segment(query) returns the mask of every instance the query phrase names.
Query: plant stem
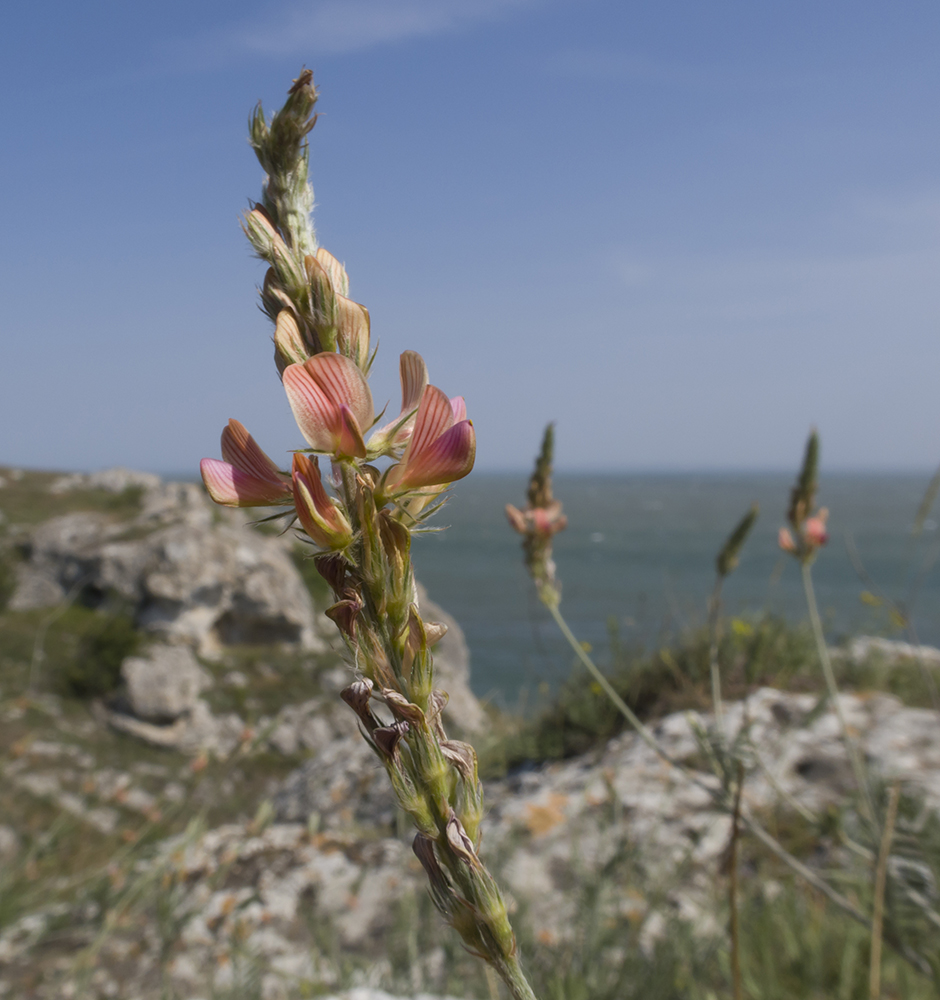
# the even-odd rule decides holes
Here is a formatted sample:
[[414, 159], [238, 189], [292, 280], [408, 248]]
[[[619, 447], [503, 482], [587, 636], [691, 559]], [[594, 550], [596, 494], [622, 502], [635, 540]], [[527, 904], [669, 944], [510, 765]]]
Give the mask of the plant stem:
[[858, 789], [863, 798], [867, 818], [873, 824], [877, 823], [876, 816], [867, 779], [857, 746], [849, 731], [839, 698], [839, 693], [823, 631], [812, 580], [811, 567], [809, 562], [803, 562], [801, 566], [802, 582], [817, 650], [829, 697], [838, 720], [842, 735], [854, 774]]
[[620, 696], [586, 652], [568, 626], [556, 604], [545, 604], [555, 621], [573, 650], [590, 673], [637, 733], [654, 752], [667, 763], [682, 770], [681, 765], [662, 748], [652, 733]]
[[[720, 808], [727, 810], [728, 806], [715, 789], [704, 782], [661, 747], [653, 734], [619, 696], [585, 651], [566, 623], [557, 605], [544, 602], [572, 649], [641, 738], [665, 762], [681, 773], [685, 778], [708, 794]], [[788, 851], [744, 808], [742, 804], [740, 821], [767, 849], [796, 874], [846, 914], [867, 929], [871, 929], [871, 922], [862, 911]], [[893, 936], [886, 939], [909, 964], [927, 977], [933, 977], [932, 967], [923, 956]]]
[[744, 778], [744, 767], [739, 759], [732, 820], [729, 865], [730, 869], [729, 886], [731, 961], [733, 1000], [743, 1000], [742, 980], [740, 961], [740, 937], [738, 899], [738, 852], [740, 836], [741, 803]]
[[871, 1000], [879, 1000], [881, 993], [881, 960], [884, 906], [886, 883], [887, 867], [897, 814], [900, 790], [900, 783], [896, 780], [890, 789], [884, 827], [880, 845], [875, 881], [870, 957], [869, 994]]
[[721, 594], [723, 577], [718, 575], [709, 603], [709, 662], [711, 678], [712, 695], [715, 717], [715, 723], [718, 734], [722, 739], [724, 735], [720, 671], [718, 659], [718, 647], [719, 641], [718, 630]]
[[517, 958], [513, 957], [510, 961], [492, 964], [509, 990], [514, 1000], [538, 1000], [535, 994], [523, 973]]

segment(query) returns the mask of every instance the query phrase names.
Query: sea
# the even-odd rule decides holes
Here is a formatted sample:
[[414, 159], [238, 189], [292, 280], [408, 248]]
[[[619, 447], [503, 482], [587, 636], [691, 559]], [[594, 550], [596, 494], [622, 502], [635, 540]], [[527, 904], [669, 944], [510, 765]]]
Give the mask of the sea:
[[[555, 559], [562, 586], [562, 609], [571, 627], [602, 666], [610, 661], [611, 635], [632, 648], [657, 648], [703, 622], [715, 579], [715, 557], [727, 535], [753, 502], [760, 504], [760, 517], [722, 594], [725, 614], [750, 619], [771, 613], [795, 622], [807, 619], [799, 567], [776, 546], [793, 479], [785, 474], [557, 474], [554, 493], [563, 503], [569, 527], [555, 538]], [[573, 656], [539, 601], [524, 568], [519, 536], [510, 529], [503, 510], [508, 502], [524, 506], [527, 474], [474, 474], [454, 487], [449, 502], [433, 519], [441, 530], [416, 537], [412, 552], [417, 575], [433, 598], [460, 622], [471, 652], [471, 682], [476, 694], [523, 713], [550, 693], [571, 672]], [[814, 585], [830, 643], [861, 633], [908, 639], [890, 620], [890, 601], [912, 610], [913, 631], [918, 642], [940, 646], [940, 501], [917, 535], [912, 530], [929, 482], [929, 474], [842, 474], [825, 476], [818, 501], [829, 509], [830, 540], [814, 564]]]

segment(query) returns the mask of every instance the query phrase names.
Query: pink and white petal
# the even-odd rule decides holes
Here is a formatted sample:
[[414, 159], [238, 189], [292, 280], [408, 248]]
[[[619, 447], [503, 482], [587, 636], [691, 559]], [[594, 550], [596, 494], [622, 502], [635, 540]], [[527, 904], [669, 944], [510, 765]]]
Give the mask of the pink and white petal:
[[462, 421], [467, 419], [467, 411], [465, 401], [463, 397], [453, 397], [450, 401], [453, 414], [454, 422]]
[[405, 466], [410, 466], [413, 457], [417, 459], [420, 453], [432, 445], [434, 441], [454, 424], [453, 411], [449, 398], [438, 388], [428, 384], [422, 395], [413, 433], [404, 457]]
[[419, 404], [423, 393], [429, 381], [427, 367], [421, 355], [413, 351], [404, 351], [400, 357], [400, 375], [402, 390], [402, 415], [416, 409]]
[[348, 406], [354, 415], [360, 428], [368, 428], [374, 421], [374, 408], [371, 393], [363, 373], [354, 361], [342, 355], [331, 352], [322, 352], [312, 357], [305, 362], [304, 366], [310, 376], [337, 407], [344, 404]]
[[367, 450], [360, 427], [353, 413], [349, 407], [342, 405], [340, 409], [341, 422], [334, 448], [334, 453], [339, 457], [350, 457], [365, 458]]
[[301, 432], [311, 447], [321, 452], [332, 452], [335, 439], [340, 427], [341, 419], [338, 406], [330, 399], [306, 367], [313, 358], [302, 364], [289, 365], [283, 372], [282, 381], [293, 414]]
[[289, 489], [283, 480], [276, 485], [248, 474], [228, 463], [214, 459], [203, 459], [199, 465], [203, 481], [210, 496], [217, 504], [235, 507], [269, 506], [288, 503]]
[[223, 459], [243, 472], [259, 479], [268, 481], [276, 486], [286, 489], [286, 485], [280, 475], [278, 468], [256, 443], [254, 439], [240, 422], [232, 418], [222, 432], [221, 445]]
[[472, 469], [475, 458], [475, 433], [469, 419], [456, 424], [434, 440], [430, 446], [414, 452], [398, 482], [399, 487], [409, 489], [445, 484], [465, 477]]

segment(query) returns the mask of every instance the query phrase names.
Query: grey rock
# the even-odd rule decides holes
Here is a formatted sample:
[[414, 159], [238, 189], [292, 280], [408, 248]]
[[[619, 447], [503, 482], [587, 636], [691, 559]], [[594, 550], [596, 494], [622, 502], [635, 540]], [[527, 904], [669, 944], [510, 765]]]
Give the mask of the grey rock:
[[343, 738], [335, 739], [288, 776], [273, 799], [274, 813], [280, 822], [306, 822], [314, 816], [323, 830], [347, 831], [351, 829], [390, 830], [395, 818], [396, 805], [385, 771], [350, 719], [348, 734]]
[[859, 636], [852, 640], [848, 646], [846, 653], [851, 660], [861, 663], [870, 658], [878, 658], [892, 665], [907, 660], [918, 660], [924, 664], [933, 667], [940, 667], [940, 648], [923, 645], [918, 645], [871, 636]]
[[116, 487], [128, 479], [145, 488], [140, 515], [130, 522], [117, 523], [104, 513], [71, 513], [45, 522], [32, 531], [24, 547], [28, 558], [18, 567], [18, 584], [9, 606], [15, 610], [57, 605], [73, 593], [91, 605], [113, 592], [133, 607], [138, 626], [171, 640], [189, 642], [204, 656], [218, 656], [226, 644], [280, 642], [312, 651], [324, 650], [333, 625], [316, 611], [290, 556], [291, 540], [269, 536], [251, 530], [242, 511], [217, 511], [194, 484], [151, 482], [154, 478], [142, 473], [136, 479], [124, 469], [112, 484]]
[[129, 488], [154, 489], [161, 483], [160, 477], [153, 474], [120, 467], [116, 467], [89, 474], [74, 473], [58, 477], [49, 485], [49, 492], [55, 495], [59, 495], [77, 490], [99, 489], [114, 494], [120, 494]]
[[211, 678], [187, 647], [158, 644], [150, 648], [145, 656], [129, 657], [122, 664], [121, 673], [126, 685], [128, 701], [133, 712], [138, 718], [157, 723], [171, 722], [193, 709], [200, 693], [211, 685]]
[[444, 719], [446, 723], [465, 733], [478, 733], [486, 729], [487, 721], [485, 713], [470, 687], [470, 656], [464, 633], [455, 619], [429, 598], [426, 589], [418, 582], [418, 604], [424, 620], [438, 622], [447, 626], [447, 632], [433, 649], [435, 677], [435, 686], [447, 692], [450, 699], [444, 713]]
[[191, 710], [170, 724], [162, 725], [146, 721], [118, 711], [102, 709], [104, 720], [114, 729], [155, 746], [191, 754], [206, 752], [221, 758], [227, 756], [249, 735], [241, 717], [234, 713], [217, 716], [213, 714], [206, 703], [201, 699], [196, 701]]

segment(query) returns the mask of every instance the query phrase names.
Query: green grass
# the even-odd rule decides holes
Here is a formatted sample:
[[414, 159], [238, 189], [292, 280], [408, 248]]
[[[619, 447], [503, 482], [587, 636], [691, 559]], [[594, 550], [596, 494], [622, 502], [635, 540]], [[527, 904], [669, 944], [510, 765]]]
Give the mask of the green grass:
[[6, 484], [0, 491], [0, 508], [9, 524], [32, 526], [64, 513], [80, 511], [93, 511], [107, 513], [119, 520], [130, 519], [140, 512], [143, 491], [138, 487], [130, 487], [118, 494], [99, 489], [80, 489], [57, 495], [49, 492], [49, 486], [63, 474], [55, 472], [23, 470], [21, 478], [13, 479], [10, 469], [0, 467], [0, 475], [6, 480]]
[[[522, 763], [568, 758], [598, 747], [623, 730], [627, 723], [596, 681], [575, 662], [571, 674], [551, 701], [538, 710], [533, 718], [499, 726], [500, 735], [480, 756], [485, 775], [495, 777]], [[689, 631], [654, 652], [639, 651], [622, 645], [616, 632], [611, 633], [606, 675], [619, 695], [644, 720], [655, 719], [679, 710], [712, 710], [709, 662], [709, 637], [705, 627]], [[732, 619], [723, 625], [719, 654], [723, 699], [736, 701], [763, 685], [796, 692], [824, 693], [825, 688], [809, 626], [770, 616], [756, 620]], [[840, 658], [834, 664], [840, 689], [847, 691], [884, 691], [900, 698], [907, 705], [932, 708], [931, 693], [921, 665], [906, 660], [890, 666], [875, 656], [858, 665]]]

